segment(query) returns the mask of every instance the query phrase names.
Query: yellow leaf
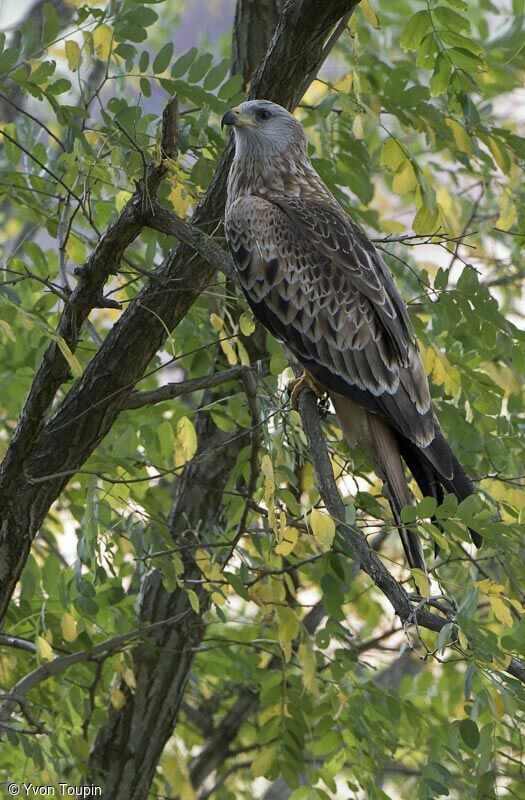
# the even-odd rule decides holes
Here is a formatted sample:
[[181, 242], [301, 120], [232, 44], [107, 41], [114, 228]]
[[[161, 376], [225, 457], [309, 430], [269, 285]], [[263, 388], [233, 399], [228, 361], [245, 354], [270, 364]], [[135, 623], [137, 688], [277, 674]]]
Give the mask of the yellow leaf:
[[418, 210], [413, 220], [412, 227], [416, 234], [422, 235], [434, 233], [436, 229], [438, 220], [438, 209], [433, 210], [425, 206], [421, 206]]
[[285, 606], [277, 608], [278, 624], [278, 628], [277, 633], [279, 642], [283, 651], [284, 657], [286, 662], [290, 661], [292, 653], [291, 645], [298, 633], [299, 629], [299, 622], [294, 612], [291, 608]]
[[196, 795], [191, 783], [188, 766], [183, 756], [175, 746], [173, 746], [173, 757], [168, 757], [164, 754], [161, 764], [164, 776], [168, 781], [177, 800], [196, 800]]
[[226, 357], [229, 365], [232, 366], [236, 365], [238, 360], [237, 356], [231, 340], [220, 340], [220, 346]]
[[77, 623], [74, 617], [70, 613], [66, 612], [63, 616], [61, 622], [61, 627], [63, 639], [68, 642], [72, 642], [76, 640], [77, 636]]
[[370, 0], [361, 0], [359, 7], [364, 14], [365, 18], [370, 24], [373, 28], [378, 29], [380, 28], [379, 20], [371, 4]]
[[459, 393], [461, 388], [461, 377], [459, 371], [452, 365], [444, 354], [433, 348], [427, 349], [423, 349], [422, 354], [423, 363], [426, 374], [430, 376], [434, 385], [439, 386], [444, 385], [446, 393], [455, 398]]
[[16, 341], [16, 337], [13, 332], [11, 327], [6, 321], [2, 320], [0, 320], [0, 326], [3, 330], [8, 338], [12, 341], [14, 342]]
[[[356, 115], [353, 122], [352, 127], [352, 132], [355, 138], [359, 140], [364, 139], [364, 131], [363, 126], [362, 115]], [[363, 0], [360, 1], [363, 2]]]
[[59, 336], [54, 337], [58, 347], [64, 358], [70, 367], [74, 377], [79, 377], [82, 373], [82, 368], [78, 360], [69, 347], [63, 338]]
[[86, 261], [86, 248], [83, 242], [75, 235], [70, 235], [67, 240], [65, 248], [67, 254], [75, 264], [81, 265]]
[[[187, 185], [173, 179], [170, 183], [171, 189], [168, 198], [172, 205], [175, 212], [181, 217], [185, 217], [189, 209], [193, 203], [193, 198], [189, 190]], [[173, 160], [169, 159], [164, 159], [163, 164]]]
[[265, 478], [273, 483], [274, 479], [273, 465], [271, 460], [268, 454], [265, 454], [261, 461], [261, 470]]
[[95, 53], [98, 59], [102, 61], [106, 61], [109, 59], [111, 52], [112, 38], [113, 34], [112, 30], [109, 26], [102, 24], [93, 31], [93, 37]]
[[428, 598], [430, 595], [430, 585], [428, 577], [422, 569], [416, 568], [412, 568], [410, 571], [414, 579], [420, 593], [424, 597]]
[[283, 576], [284, 583], [288, 592], [291, 597], [296, 598], [296, 588], [293, 581], [292, 576], [288, 573], [284, 573]]
[[271, 747], [262, 750], [252, 762], [250, 769], [253, 777], [266, 777], [271, 767], [275, 761], [276, 755], [276, 747]]
[[498, 198], [498, 204], [500, 212], [500, 215], [496, 223], [496, 226], [503, 229], [507, 229], [511, 227], [516, 220], [516, 208], [512, 200], [512, 195], [508, 189], [504, 189], [500, 194]]
[[121, 211], [131, 197], [131, 193], [127, 190], [121, 190], [116, 193], [115, 198], [115, 207], [118, 213]]
[[194, 457], [197, 450], [197, 435], [192, 421], [187, 417], [183, 417], [177, 422], [176, 435], [174, 439], [174, 453], [176, 466], [180, 466], [188, 462]]
[[499, 596], [503, 592], [505, 588], [502, 584], [498, 584], [494, 582], [489, 578], [476, 582], [475, 586], [483, 593], [488, 595]]
[[188, 598], [192, 609], [198, 615], [200, 610], [200, 605], [199, 598], [196, 592], [191, 589], [187, 589]]
[[406, 157], [395, 173], [392, 186], [393, 190], [396, 194], [403, 195], [414, 189], [417, 185], [417, 177], [413, 165]]
[[276, 533], [278, 529], [277, 520], [275, 512], [275, 497], [274, 499], [275, 485], [273, 467], [270, 457], [266, 454], [262, 457], [261, 466], [261, 470], [265, 478], [264, 487], [264, 495], [265, 501], [268, 511], [268, 516], [271, 527]]
[[319, 689], [316, 677], [316, 665], [315, 656], [313, 652], [307, 644], [303, 643], [299, 645], [298, 652], [298, 658], [302, 668], [304, 684], [307, 690], [315, 697], [319, 697]]
[[212, 313], [211, 315], [210, 313], [210, 321], [215, 330], [218, 332], [222, 331], [224, 327], [224, 320], [216, 314]]
[[116, 710], [120, 710], [125, 706], [126, 702], [126, 696], [119, 688], [115, 687], [111, 689], [109, 698], [111, 704]]
[[49, 662], [53, 660], [53, 653], [52, 649], [50, 645], [45, 638], [41, 636], [36, 636], [36, 647], [38, 656], [41, 661], [45, 662]]
[[310, 517], [310, 525], [312, 532], [322, 551], [327, 551], [331, 548], [335, 534], [335, 524], [333, 519], [326, 513], [313, 508]]
[[211, 600], [214, 604], [218, 606], [222, 605], [226, 602], [227, 598], [226, 598], [225, 594], [222, 593], [222, 591], [216, 591], [211, 593]]
[[246, 366], [250, 366], [250, 358], [248, 353], [244, 345], [240, 339], [236, 339], [236, 345], [238, 354], [241, 365]]
[[282, 712], [282, 704], [283, 703], [279, 702], [271, 706], [265, 708], [258, 716], [258, 723], [261, 727], [270, 719], [276, 716], [280, 716]]
[[286, 557], [292, 553], [297, 543], [299, 535], [299, 531], [293, 527], [285, 527], [281, 532], [279, 542], [275, 548], [275, 553]]
[[508, 627], [513, 627], [513, 618], [508, 607], [500, 597], [489, 594], [489, 601], [496, 619]]
[[252, 316], [245, 312], [244, 312], [239, 319], [239, 326], [242, 334], [246, 336], [250, 336], [254, 332], [255, 328], [255, 323]]
[[77, 42], [73, 40], [67, 40], [65, 43], [65, 53], [69, 69], [73, 72], [78, 70], [82, 60], [81, 51], [79, 46]]
[[452, 132], [456, 145], [461, 152], [471, 155], [472, 151], [472, 143], [470, 137], [463, 126], [456, 120], [449, 118], [445, 119], [446, 124]]
[[208, 552], [202, 548], [197, 548], [195, 552], [195, 561], [199, 569], [203, 573], [204, 577], [209, 578], [211, 574], [211, 559]]
[[493, 707], [496, 717], [501, 720], [506, 713], [505, 704], [503, 698], [500, 693], [497, 689], [493, 689], [490, 693], [493, 703]]
[[388, 168], [390, 171], [395, 172], [401, 164], [405, 161], [406, 157], [403, 149], [397, 140], [393, 138], [389, 138], [383, 142], [380, 159], [380, 164]]
[[122, 677], [128, 687], [132, 690], [136, 690], [136, 679], [135, 674], [132, 669], [126, 666], [122, 671]]
[[491, 153], [496, 163], [504, 173], [508, 174], [512, 165], [511, 159], [501, 142], [490, 136], [486, 139]]

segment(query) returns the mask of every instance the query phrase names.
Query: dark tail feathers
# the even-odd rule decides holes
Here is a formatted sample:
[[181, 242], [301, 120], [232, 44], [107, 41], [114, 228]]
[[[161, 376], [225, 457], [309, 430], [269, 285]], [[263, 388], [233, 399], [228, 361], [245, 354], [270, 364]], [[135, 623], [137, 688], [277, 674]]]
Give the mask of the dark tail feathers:
[[[424, 496], [433, 496], [439, 504], [443, 501], [444, 492], [454, 494], [460, 502], [474, 493], [475, 489], [469, 477], [453, 453], [436, 420], [437, 432], [435, 438], [429, 447], [421, 449], [404, 438], [400, 438], [399, 446], [401, 454]], [[481, 547], [483, 543], [483, 537], [476, 531], [469, 529], [469, 533], [476, 547]]]

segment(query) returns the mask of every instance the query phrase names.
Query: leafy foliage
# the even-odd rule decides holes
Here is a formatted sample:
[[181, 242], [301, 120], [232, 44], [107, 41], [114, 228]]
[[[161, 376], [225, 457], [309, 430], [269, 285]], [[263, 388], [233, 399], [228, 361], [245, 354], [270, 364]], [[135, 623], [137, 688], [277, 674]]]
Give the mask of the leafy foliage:
[[[160, 403], [125, 410], [49, 511], [28, 559], [4, 631], [27, 642], [25, 649], [1, 648], [1, 689], [8, 693], [29, 672], [74, 652], [87, 654], [55, 675], [36, 682], [4, 733], [1, 779], [78, 784], [90, 775], [89, 754], [109, 716], [123, 711], [136, 691], [141, 651], [134, 637], [93, 657], [94, 648], [139, 627], [141, 593], [152, 569], [160, 573], [164, 589], [204, 626], [184, 691], [184, 705], [151, 784], [151, 796], [197, 798], [196, 764], [229, 713], [238, 724], [212, 770], [216, 800], [263, 796], [269, 782], [282, 776], [293, 800], [345, 797], [488, 798], [521, 796], [525, 687], [507, 671], [511, 658], [525, 658], [525, 624], [521, 616], [525, 493], [523, 252], [525, 209], [522, 174], [525, 145], [516, 108], [525, 70], [522, 0], [497, 8], [490, 2], [362, 1], [321, 75], [309, 88], [297, 112], [309, 135], [313, 163], [345, 209], [376, 238], [409, 304], [442, 426], [481, 494], [458, 505], [450, 496], [438, 507], [427, 497], [403, 516], [423, 537], [435, 591], [450, 597], [453, 611], [438, 634], [419, 627], [402, 631], [379, 588], [359, 569], [320, 497], [299, 416], [288, 408], [284, 387], [291, 375], [282, 347], [256, 327], [233, 283], [219, 272], [159, 351], [137, 389], [150, 392], [166, 381], [193, 379], [237, 366], [254, 367], [259, 424], [254, 420], [245, 384], [237, 378]], [[2, 36], [0, 92], [3, 141], [1, 192], [3, 271], [0, 292], [2, 455], [48, 343], [56, 340], [72, 374], [55, 399], [54, 411], [169, 251], [173, 240], [147, 228], [127, 250], [119, 271], [106, 287], [106, 296], [121, 306], [94, 310], [75, 353], [57, 333], [59, 317], [80, 267], [132, 195], [149, 162], [160, 162], [161, 110], [173, 93], [181, 100], [180, 151], [158, 193], [161, 205], [187, 218], [207, 190], [225, 146], [217, 121], [225, 110], [243, 100], [242, 80], [229, 74], [228, 43], [179, 51], [166, 36], [184, 3], [127, 1], [76, 5], [73, 27], [65, 31], [52, 4], [44, 5], [42, 29], [29, 17], [20, 27], [21, 49]], [[334, 471], [346, 506], [346, 524], [359, 526], [398, 580], [407, 578], [391, 515], [365, 453], [349, 454], [330, 414], [324, 421]], [[215, 488], [199, 478], [203, 501], [200, 525], [172, 519], [172, 506], [208, 447], [201, 434], [205, 417], [235, 455], [213, 521], [205, 508]], [[469, 546], [468, 526], [482, 533], [486, 544], [478, 553]], [[260, 435], [253, 469], [254, 429]], [[244, 697], [250, 713], [238, 711]]]

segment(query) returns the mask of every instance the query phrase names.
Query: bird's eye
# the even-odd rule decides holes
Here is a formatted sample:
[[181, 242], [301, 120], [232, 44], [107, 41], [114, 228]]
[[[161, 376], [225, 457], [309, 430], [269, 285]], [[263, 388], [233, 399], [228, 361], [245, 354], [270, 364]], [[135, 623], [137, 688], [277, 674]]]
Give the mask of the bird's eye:
[[267, 120], [271, 117], [271, 113], [269, 110], [265, 109], [261, 109], [259, 110], [258, 110], [256, 115], [258, 120], [262, 121], [266, 121]]

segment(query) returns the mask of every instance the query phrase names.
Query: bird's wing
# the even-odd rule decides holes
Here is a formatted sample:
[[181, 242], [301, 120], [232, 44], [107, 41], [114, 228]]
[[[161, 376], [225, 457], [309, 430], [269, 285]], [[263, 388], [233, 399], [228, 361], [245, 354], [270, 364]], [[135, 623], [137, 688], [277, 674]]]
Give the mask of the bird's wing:
[[384, 262], [362, 231], [338, 210], [285, 196], [265, 198], [251, 195], [240, 198], [230, 207], [226, 222], [226, 234], [238, 271], [240, 283], [256, 316], [274, 336], [283, 341], [302, 364], [326, 388], [349, 398], [369, 411], [382, 414], [396, 430], [420, 447], [426, 447], [434, 437], [434, 425], [428, 383], [411, 330], [406, 307]]

